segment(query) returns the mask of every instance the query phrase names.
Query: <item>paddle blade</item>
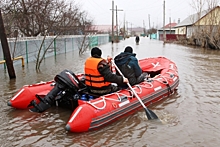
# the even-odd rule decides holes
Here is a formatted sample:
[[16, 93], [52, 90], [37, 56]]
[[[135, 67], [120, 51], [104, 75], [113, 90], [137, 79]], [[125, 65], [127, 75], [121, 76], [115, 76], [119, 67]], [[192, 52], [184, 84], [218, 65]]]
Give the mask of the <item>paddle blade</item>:
[[145, 108], [145, 110], [148, 120], [154, 119], [158, 119], [158, 117], [154, 112], [147, 108]]

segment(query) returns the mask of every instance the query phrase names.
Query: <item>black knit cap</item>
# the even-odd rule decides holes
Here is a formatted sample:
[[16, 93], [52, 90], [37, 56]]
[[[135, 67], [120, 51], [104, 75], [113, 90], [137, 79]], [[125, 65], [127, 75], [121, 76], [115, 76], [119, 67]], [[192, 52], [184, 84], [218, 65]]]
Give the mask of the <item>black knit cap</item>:
[[95, 48], [92, 48], [91, 52], [91, 56], [94, 57], [101, 57], [102, 53], [102, 51], [97, 47], [93, 47]]
[[133, 53], [133, 51], [132, 47], [128, 46], [127, 46], [124, 51], [125, 52]]

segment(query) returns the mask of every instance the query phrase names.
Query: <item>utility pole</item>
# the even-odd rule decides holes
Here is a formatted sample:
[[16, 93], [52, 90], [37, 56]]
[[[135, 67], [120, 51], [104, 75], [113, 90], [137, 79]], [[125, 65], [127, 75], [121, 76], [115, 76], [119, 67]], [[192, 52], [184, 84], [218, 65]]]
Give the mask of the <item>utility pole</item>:
[[112, 34], [113, 38], [112, 43], [114, 42], [114, 20], [113, 20], [114, 18], [113, 14], [114, 16], [114, 11], [116, 11], [116, 31], [117, 35], [116, 33], [117, 37], [117, 43], [118, 41], [118, 24], [117, 11], [124, 11], [122, 10], [117, 9], [117, 5], [116, 4], [116, 9], [114, 9], [114, 5], [114, 1], [111, 2], [113, 2], [112, 4], [113, 5], [111, 10], [110, 8], [111, 11], [112, 9], [112, 32], [113, 36]]
[[149, 32], [148, 30], [150, 38], [151, 40], [151, 32], [152, 34], [151, 30], [152, 32], [151, 28], [150, 19], [150, 14], [148, 15], [149, 23]]
[[164, 44], [166, 40], [165, 30], [164, 26], [165, 28], [165, 0], [164, 0], [163, 9], [163, 38]]
[[151, 29], [150, 20], [150, 14], [148, 15], [149, 21], [149, 29]]
[[123, 36], [125, 41], [125, 13], [124, 15], [124, 22], [123, 26], [124, 24], [123, 29]]
[[[127, 33], [128, 33], [128, 21], [126, 21], [126, 23]], [[128, 34], [127, 34], [127, 35], [128, 35]]]
[[111, 39], [113, 44], [114, 42], [114, 0], [112, 0], [112, 38]]
[[144, 38], [146, 33], [145, 27], [145, 23], [143, 19], [143, 26]]
[[118, 33], [118, 23], [117, 10], [117, 4], [116, 6], [116, 33], [117, 39], [116, 37], [116, 42], [119, 42]]
[[1, 8], [0, 11], [0, 38], [2, 46], [3, 52], [7, 67], [8, 72], [10, 79], [16, 78], [16, 77], [13, 65], [13, 61], [12, 61], [9, 48], [6, 35], [3, 21], [2, 17]]
[[171, 17], [169, 18], [170, 28], [170, 35], [171, 33]]

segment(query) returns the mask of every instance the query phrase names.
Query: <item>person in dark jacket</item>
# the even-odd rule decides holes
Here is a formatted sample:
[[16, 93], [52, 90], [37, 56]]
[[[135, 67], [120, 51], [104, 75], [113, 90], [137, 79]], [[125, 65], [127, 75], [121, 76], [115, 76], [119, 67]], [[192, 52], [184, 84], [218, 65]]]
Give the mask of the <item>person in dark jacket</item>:
[[99, 48], [95, 47], [91, 49], [91, 57], [90, 57], [86, 60], [84, 69], [85, 71], [85, 83], [88, 87], [91, 93], [102, 95], [117, 91], [119, 90], [119, 87], [112, 84], [110, 83], [115, 83], [119, 85], [123, 84], [124, 83], [128, 83], [128, 79], [122, 76], [118, 75], [112, 73], [111, 68], [111, 63], [108, 63], [108, 60], [101, 58], [102, 52]]
[[139, 44], [140, 39], [138, 35], [135, 37], [135, 40], [136, 44]]
[[124, 51], [125, 52], [122, 52], [114, 58], [115, 63], [118, 67], [122, 73], [127, 79], [128, 77], [129, 82], [131, 86], [137, 84], [141, 82], [143, 82], [146, 77], [147, 73], [142, 73], [142, 69], [140, 67], [135, 53], [133, 53], [133, 51], [132, 47], [128, 46], [127, 46]]

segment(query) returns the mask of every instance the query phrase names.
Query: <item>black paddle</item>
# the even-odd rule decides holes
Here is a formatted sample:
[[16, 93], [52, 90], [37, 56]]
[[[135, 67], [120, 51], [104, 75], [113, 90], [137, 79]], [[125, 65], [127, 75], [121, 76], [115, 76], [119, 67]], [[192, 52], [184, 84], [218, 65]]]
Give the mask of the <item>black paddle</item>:
[[[140, 98], [128, 82], [127, 84], [128, 86], [132, 91], [141, 104], [144, 108], [148, 119], [150, 120], [151, 119], [158, 119], [157, 115], [152, 111], [146, 107]], [[124, 76], [114, 62], [114, 61], [111, 60], [112, 63], [120, 74], [120, 75], [124, 77]]]

